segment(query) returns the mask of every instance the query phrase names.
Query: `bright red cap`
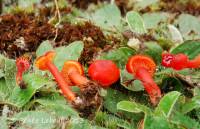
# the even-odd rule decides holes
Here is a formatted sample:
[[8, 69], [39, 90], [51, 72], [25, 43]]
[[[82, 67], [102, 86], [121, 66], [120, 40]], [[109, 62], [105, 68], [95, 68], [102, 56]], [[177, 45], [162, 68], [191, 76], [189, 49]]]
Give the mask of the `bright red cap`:
[[174, 55], [173, 55], [169, 53], [162, 53], [162, 65], [166, 67], [171, 67], [172, 66], [172, 62], [174, 58]]
[[126, 68], [129, 73], [131, 73], [135, 74], [139, 68], [144, 68], [149, 72], [152, 77], [156, 69], [156, 65], [152, 59], [150, 57], [142, 55], [134, 55], [136, 56], [131, 56], [133, 57], [129, 58], [127, 65], [126, 63]]
[[23, 72], [28, 70], [30, 66], [29, 60], [25, 57], [20, 57], [16, 59], [16, 64], [17, 70]]
[[176, 70], [180, 70], [186, 68], [189, 60], [187, 56], [186, 55], [181, 53], [181, 54], [174, 55], [174, 58], [172, 62], [172, 68], [174, 68]]
[[104, 87], [108, 87], [112, 84], [114, 83], [119, 79], [120, 75], [120, 71], [116, 65], [116, 64], [109, 60], [97, 60], [95, 61], [89, 66], [88, 73], [92, 80], [94, 80], [98, 82]]

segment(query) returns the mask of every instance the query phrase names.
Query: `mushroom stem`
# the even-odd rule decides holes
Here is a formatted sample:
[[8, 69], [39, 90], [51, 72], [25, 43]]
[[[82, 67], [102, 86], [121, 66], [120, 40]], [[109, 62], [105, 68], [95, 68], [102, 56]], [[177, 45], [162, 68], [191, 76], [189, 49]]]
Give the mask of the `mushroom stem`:
[[195, 59], [188, 61], [188, 65], [187, 63], [188, 68], [199, 68], [200, 66], [200, 55], [195, 58]]
[[70, 79], [73, 83], [81, 88], [81, 87], [83, 84], [87, 84], [89, 81], [87, 78], [81, 75], [76, 71], [71, 71], [68, 75]]
[[18, 71], [17, 70], [16, 79], [16, 84], [17, 82], [18, 86], [23, 79], [22, 78], [22, 72]]
[[159, 99], [160, 97], [161, 99], [161, 93], [160, 89], [157, 85], [152, 78], [152, 77], [148, 71], [144, 68], [140, 68], [136, 71], [135, 78], [136, 78], [140, 80], [142, 82], [145, 89], [149, 95], [150, 97], [150, 99], [153, 104], [157, 104], [157, 103]]
[[46, 64], [46, 65], [48, 69], [54, 77], [63, 94], [67, 99], [71, 101], [75, 101], [76, 98], [74, 93], [72, 92], [67, 83], [61, 75], [57, 68], [51, 61], [47, 61]]

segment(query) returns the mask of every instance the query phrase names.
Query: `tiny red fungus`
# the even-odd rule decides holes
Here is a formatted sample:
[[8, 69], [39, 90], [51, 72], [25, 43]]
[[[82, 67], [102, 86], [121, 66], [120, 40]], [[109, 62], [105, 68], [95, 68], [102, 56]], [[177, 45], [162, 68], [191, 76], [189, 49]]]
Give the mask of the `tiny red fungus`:
[[69, 80], [69, 78], [71, 82], [76, 85], [81, 86], [89, 82], [89, 80], [85, 77], [84, 76], [84, 71], [81, 64], [79, 62], [75, 61], [66, 61], [64, 64], [63, 68], [62, 69], [61, 73], [65, 79], [65, 80]]
[[41, 56], [36, 60], [35, 65], [41, 70], [49, 70], [54, 77], [64, 96], [70, 101], [75, 101], [76, 98], [74, 93], [73, 93], [69, 87], [69, 86], [63, 77], [60, 73], [57, 68], [52, 62], [54, 57], [56, 53], [54, 51], [50, 51], [48, 52], [42, 56]]
[[152, 78], [154, 74], [156, 69], [156, 65], [152, 59], [150, 57], [142, 55], [137, 55], [130, 57], [126, 66], [127, 71], [132, 74], [133, 74], [135, 78], [141, 81], [145, 89], [149, 95], [151, 101], [154, 105], [158, 103], [158, 101], [161, 97], [161, 93], [160, 89], [154, 81], [153, 78]]
[[189, 60], [188, 56], [184, 54], [180, 53], [181, 54], [173, 54], [167, 53], [163, 53], [162, 56], [162, 64], [163, 66], [172, 68], [176, 70], [181, 70], [185, 68], [199, 68], [200, 66], [200, 56], [198, 56], [194, 59], [193, 60]]
[[108, 87], [112, 84], [114, 83], [119, 79], [120, 75], [120, 71], [116, 65], [116, 64], [109, 60], [97, 60], [95, 61], [89, 66], [88, 73], [92, 80], [99, 82], [103, 87]]
[[23, 78], [22, 80], [23, 73], [27, 71], [30, 67], [30, 64], [28, 58], [27, 58], [23, 56], [18, 58], [17, 57], [16, 62], [17, 73], [16, 76], [16, 83], [22, 88], [24, 88], [23, 83]]

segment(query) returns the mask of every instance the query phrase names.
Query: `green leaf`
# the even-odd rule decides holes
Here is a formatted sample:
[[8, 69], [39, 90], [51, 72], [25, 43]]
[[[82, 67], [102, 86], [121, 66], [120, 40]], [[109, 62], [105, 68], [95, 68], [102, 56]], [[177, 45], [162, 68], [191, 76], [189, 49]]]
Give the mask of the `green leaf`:
[[1, 79], [0, 80], [0, 101], [6, 101], [4, 100], [8, 97], [9, 93], [9, 91], [8, 93], [9, 89], [8, 86], [7, 86], [4, 78], [3, 78]]
[[[200, 35], [200, 22], [198, 18], [194, 16], [187, 14], [183, 14], [179, 15], [179, 16], [176, 22], [176, 23], [179, 27], [180, 31], [185, 39], [189, 40], [190, 39], [199, 39]], [[194, 32], [193, 35], [189, 34], [193, 31]]]
[[38, 99], [34, 101], [44, 106], [46, 110], [50, 111], [51, 112], [57, 116], [59, 117], [63, 117], [68, 118], [70, 116], [74, 116], [78, 117], [78, 113], [71, 107], [69, 106], [71, 105], [67, 105], [66, 100], [63, 98], [62, 100], [58, 99]]
[[116, 117], [115, 115], [108, 114], [105, 112], [100, 112], [102, 111], [98, 112], [97, 111], [95, 118], [95, 122], [98, 126], [99, 125], [105, 124], [106, 128], [117, 128], [117, 126], [122, 128], [125, 129], [131, 129], [135, 128], [135, 124], [134, 126], [133, 122], [128, 121], [121, 118]]
[[198, 122], [193, 119], [192, 119], [189, 117], [178, 112], [175, 112], [170, 118], [171, 123], [173, 123], [181, 127], [185, 127], [187, 129], [199, 129], [200, 127], [200, 126], [199, 122]]
[[57, 66], [59, 70], [61, 70], [63, 66], [65, 61], [70, 60], [78, 60], [83, 50], [84, 45], [82, 41], [76, 41], [70, 44], [66, 47], [62, 47], [56, 48], [56, 56], [54, 60], [55, 65]]
[[42, 111], [25, 111], [21, 112], [13, 116], [12, 119], [14, 121], [21, 121], [23, 125], [27, 127], [27, 128], [38, 129], [50, 129], [55, 128], [55, 126], [56, 118], [52, 115], [49, 114], [49, 113]]
[[38, 90], [39, 89], [44, 86], [47, 85], [49, 85], [54, 84], [54, 83], [43, 77], [35, 74], [26, 74], [28, 75], [24, 75], [24, 80], [26, 84], [27, 82], [27, 88], [25, 89], [20, 89], [17, 85], [13, 90], [11, 96], [9, 96], [8, 101], [9, 102], [13, 104], [18, 107], [21, 107], [25, 105], [32, 97]]
[[144, 22], [142, 18], [139, 14], [139, 13], [132, 11], [130, 12], [128, 12], [126, 16], [126, 19], [128, 23], [131, 30], [136, 33], [143, 34], [147, 32], [146, 28], [145, 27]]
[[160, 101], [158, 105], [155, 110], [155, 114], [158, 116], [162, 116], [169, 117], [173, 109], [175, 104], [178, 100], [178, 99], [181, 94], [182, 93], [180, 93], [176, 91], [172, 91], [172, 92], [167, 93]]
[[167, 119], [163, 118], [165, 117], [160, 117], [152, 115], [147, 115], [145, 116], [144, 125], [144, 129], [173, 129], [171, 128], [170, 128], [170, 124]]
[[37, 49], [36, 51], [36, 55], [37, 57], [41, 56], [47, 52], [48, 51], [53, 50], [53, 47], [49, 40], [45, 40], [47, 41], [43, 41]]
[[16, 65], [14, 60], [9, 59], [5, 58], [5, 65], [4, 69], [5, 73], [4, 77], [6, 81], [6, 85], [8, 86], [9, 90], [10, 93], [15, 86], [16, 88], [16, 82], [15, 78], [16, 70]]
[[90, 125], [89, 121], [84, 119], [75, 117], [76, 118], [72, 118], [69, 123], [67, 127], [67, 129], [92, 129], [91, 125]]
[[196, 56], [200, 54], [200, 41], [185, 41], [185, 42], [179, 45], [170, 52], [174, 54], [183, 53], [189, 56], [190, 59], [192, 59], [196, 57]]
[[120, 110], [127, 111], [125, 112], [138, 113], [143, 112], [148, 114], [151, 113], [151, 110], [147, 107], [143, 105], [141, 105], [135, 102], [127, 101], [122, 101], [117, 104], [117, 109]]
[[123, 94], [120, 92], [116, 90], [110, 89], [108, 89], [107, 92], [107, 96], [104, 97], [104, 107], [109, 111], [113, 113], [117, 113], [117, 103], [123, 100], [128, 100], [128, 96], [124, 94]]
[[9, 129], [7, 122], [7, 119], [4, 117], [0, 117], [0, 121], [1, 125], [0, 123], [0, 129]]
[[147, 13], [143, 14], [143, 17], [146, 29], [154, 29], [155, 28], [156, 29], [158, 27], [159, 23], [164, 22], [166, 22], [169, 16], [168, 15], [170, 14], [164, 13], [157, 12], [153, 13]]
[[134, 91], [140, 91], [144, 90], [144, 88], [141, 82], [142, 81], [137, 80], [133, 80], [133, 78], [134, 78], [132, 74], [128, 73], [124, 68], [124, 70], [120, 70], [120, 82], [122, 86], [129, 90]]
[[137, 0], [134, 6], [137, 10], [145, 9], [147, 7], [152, 5], [153, 4], [157, 3], [159, 1], [157, 0], [139, 0], [138, 2]]
[[200, 96], [194, 96], [190, 101], [186, 101], [186, 103], [180, 107], [182, 107], [182, 108], [181, 112], [185, 114], [195, 109], [196, 109], [200, 108]]
[[99, 26], [103, 28], [108, 29], [110, 27], [120, 27], [121, 25], [121, 16], [120, 11], [116, 5], [112, 4], [108, 4], [97, 10], [96, 11], [92, 16], [92, 20]]
[[145, 45], [147, 47], [144, 53], [152, 57], [157, 64], [159, 64], [160, 63], [162, 58], [161, 55], [163, 50], [162, 47], [155, 42], [146, 42]]
[[128, 58], [134, 54], [135, 54], [136, 51], [133, 49], [126, 47], [119, 47], [121, 48], [111, 50], [111, 51], [104, 53], [101, 54], [100, 57], [97, 58], [99, 59], [112, 60], [113, 61], [119, 66], [117, 67], [124, 68], [126, 63], [127, 63]]

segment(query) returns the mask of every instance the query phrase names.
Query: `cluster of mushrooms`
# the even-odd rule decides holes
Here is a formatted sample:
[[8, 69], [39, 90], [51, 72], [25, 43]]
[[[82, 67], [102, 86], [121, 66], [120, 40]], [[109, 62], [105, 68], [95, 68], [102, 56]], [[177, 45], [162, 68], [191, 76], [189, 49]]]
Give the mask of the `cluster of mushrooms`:
[[[109, 60], [96, 60], [89, 66], [88, 70], [88, 74], [90, 79], [84, 76], [84, 71], [82, 66], [79, 62], [75, 61], [66, 61], [61, 71], [60, 72], [54, 64], [53, 65], [53, 60], [56, 54], [54, 51], [50, 51], [35, 60], [35, 66], [39, 69], [44, 71], [47, 70], [52, 74], [55, 79], [62, 94], [68, 101], [70, 103], [75, 107], [80, 109], [91, 108], [91, 107], [96, 108], [101, 104], [102, 99], [99, 93], [100, 88], [107, 88], [117, 81], [119, 80], [120, 75], [120, 71], [118, 67], [117, 67], [115, 63]], [[133, 75], [135, 79], [137, 79], [141, 81], [146, 91], [149, 95], [151, 103], [155, 106], [159, 101], [162, 96], [160, 88], [156, 84], [153, 79], [154, 74], [156, 70], [156, 65], [152, 58], [145, 55], [134, 55], [130, 57], [126, 65], [127, 71]], [[162, 64], [163, 66], [172, 68], [176, 70], [181, 70], [185, 68], [200, 68], [200, 56], [197, 56], [195, 59], [191, 60], [184, 54], [178, 54], [162, 53]], [[22, 85], [23, 81], [22, 77], [24, 72], [28, 70], [30, 66], [28, 59], [24, 58], [25, 57], [21, 57], [16, 60], [17, 71], [16, 78], [17, 85]], [[75, 85], [80, 88], [81, 94], [78, 95], [73, 92], [72, 91], [70, 86], [74, 86]]]

